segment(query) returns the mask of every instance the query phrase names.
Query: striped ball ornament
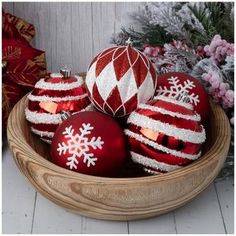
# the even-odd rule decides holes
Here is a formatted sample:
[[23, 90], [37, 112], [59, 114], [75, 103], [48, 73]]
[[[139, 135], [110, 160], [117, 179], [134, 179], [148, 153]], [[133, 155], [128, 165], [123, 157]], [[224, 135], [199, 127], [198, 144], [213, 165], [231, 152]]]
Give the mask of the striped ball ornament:
[[158, 174], [173, 171], [181, 168], [191, 163], [201, 156], [201, 145], [205, 142], [206, 136], [204, 127], [201, 124], [201, 116], [195, 112], [192, 105], [188, 103], [163, 96], [159, 96], [154, 100], [146, 104], [140, 104], [138, 108], [135, 112], [132, 112], [128, 119], [128, 127], [125, 131], [125, 133], [128, 137], [131, 157], [134, 162], [142, 165], [145, 171], [151, 174]]
[[83, 79], [77, 75], [64, 77], [61, 73], [52, 73], [41, 79], [35, 84], [35, 87], [32, 92], [28, 96], [28, 105], [25, 110], [26, 119], [28, 120], [32, 132], [40, 136], [42, 140], [48, 143], [51, 143], [51, 140], [58, 126], [63, 122], [62, 112], [68, 112], [72, 114], [82, 111], [91, 109], [91, 105], [85, 88]]

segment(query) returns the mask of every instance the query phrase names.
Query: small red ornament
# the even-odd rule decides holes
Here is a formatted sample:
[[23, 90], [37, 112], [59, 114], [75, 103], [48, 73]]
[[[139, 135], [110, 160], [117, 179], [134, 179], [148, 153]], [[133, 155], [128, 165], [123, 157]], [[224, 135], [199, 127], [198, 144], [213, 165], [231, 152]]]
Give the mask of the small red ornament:
[[198, 80], [191, 76], [185, 73], [179, 72], [171, 72], [169, 73], [163, 74], [159, 76], [159, 78], [157, 82], [157, 86], [156, 95], [162, 95], [170, 97], [176, 99], [183, 94], [188, 95], [189, 101], [193, 106], [195, 111], [199, 114], [200, 114], [202, 120], [204, 123], [207, 119], [210, 109], [208, 95], [204, 87]]
[[52, 156], [52, 162], [62, 167], [81, 173], [99, 176], [112, 176], [118, 173], [124, 162], [127, 155], [125, 137], [121, 128], [115, 120], [108, 116], [99, 112], [93, 112], [83, 112], [73, 115], [62, 123], [55, 133], [52, 142], [51, 150]]
[[205, 140], [205, 131], [200, 122], [200, 115], [193, 111], [193, 108], [191, 104], [184, 102], [175, 100], [164, 96], [160, 96], [156, 99], [146, 104], [141, 104], [137, 110], [131, 114], [127, 121], [129, 125], [125, 132], [129, 139], [130, 149], [132, 160], [144, 166], [144, 169], [150, 173], [167, 172], [175, 170], [183, 167], [200, 157], [201, 153], [201, 145]]
[[62, 123], [61, 112], [69, 112], [73, 114], [82, 111], [91, 109], [91, 104], [88, 98], [84, 84], [84, 82], [82, 78], [78, 76], [70, 76], [70, 71], [66, 69], [67, 70], [61, 70], [61, 73], [53, 73], [41, 79], [35, 84], [35, 88], [33, 90], [28, 96], [29, 101], [28, 106], [25, 110], [26, 118], [29, 121], [32, 132], [40, 136], [43, 141], [50, 143], [56, 129]]
[[124, 116], [130, 113], [136, 109], [138, 104], [147, 102], [151, 98], [154, 96], [157, 80], [157, 76], [151, 61], [141, 52], [132, 47], [129, 43], [127, 46], [117, 46], [109, 48], [100, 53], [94, 58], [89, 67], [85, 81], [88, 90], [89, 96], [94, 105], [102, 112], [118, 117]]

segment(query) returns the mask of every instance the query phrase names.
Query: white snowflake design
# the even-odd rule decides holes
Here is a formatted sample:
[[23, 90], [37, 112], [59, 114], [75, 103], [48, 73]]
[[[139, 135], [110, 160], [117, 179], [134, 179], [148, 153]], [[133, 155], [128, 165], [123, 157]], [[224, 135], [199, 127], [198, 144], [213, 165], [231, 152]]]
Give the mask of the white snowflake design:
[[93, 156], [95, 155], [93, 153], [89, 153], [90, 146], [94, 149], [102, 149], [102, 145], [104, 144], [100, 136], [96, 138], [97, 137], [92, 137], [90, 141], [86, 136], [86, 135], [91, 134], [91, 131], [95, 128], [93, 127], [92, 127], [90, 123], [85, 124], [83, 123], [81, 128], [79, 128], [80, 132], [80, 134], [76, 133], [77, 134], [74, 134], [74, 130], [71, 124], [71, 126], [65, 128], [64, 132], [62, 133], [68, 140], [67, 145], [63, 142], [58, 144], [58, 146], [57, 150], [59, 153], [59, 155], [68, 153], [72, 155], [66, 159], [68, 160], [66, 164], [71, 169], [77, 169], [79, 162], [78, 158], [83, 157], [83, 162], [87, 164], [87, 167], [93, 166], [96, 164], [97, 158]]
[[157, 91], [158, 93], [157, 95], [165, 95], [172, 98], [177, 99], [182, 95], [185, 94], [189, 95], [188, 96], [188, 98], [191, 104], [193, 104], [196, 106], [199, 102], [199, 96], [194, 93], [190, 93], [190, 90], [195, 87], [195, 85], [193, 81], [188, 80], [184, 81], [184, 84], [179, 84], [179, 80], [178, 77], [174, 77], [172, 75], [169, 79], [168, 77], [169, 84], [171, 85], [169, 89], [165, 86], [160, 86]]

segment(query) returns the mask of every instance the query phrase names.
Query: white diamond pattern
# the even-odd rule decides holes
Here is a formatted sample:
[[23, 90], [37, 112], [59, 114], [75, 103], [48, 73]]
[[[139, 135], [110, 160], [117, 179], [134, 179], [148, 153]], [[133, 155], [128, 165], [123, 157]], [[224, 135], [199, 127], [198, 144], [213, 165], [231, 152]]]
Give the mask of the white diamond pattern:
[[153, 82], [152, 77], [150, 73], [151, 72], [148, 72], [145, 79], [141, 85], [140, 86], [138, 90], [138, 104], [140, 103], [144, 103], [148, 101], [151, 97], [150, 98], [150, 94], [154, 94], [155, 92], [155, 88]]
[[[133, 66], [137, 60], [142, 60], [142, 64], [143, 62], [148, 71], [150, 67], [150, 63], [151, 62], [147, 61], [147, 65], [144, 60], [140, 55], [141, 52], [137, 51], [137, 57], [132, 64], [126, 47], [124, 50], [114, 57], [114, 55], [118, 48], [113, 48], [113, 56], [111, 61], [105, 66], [97, 78], [95, 75], [95, 70], [97, 62], [95, 62], [89, 70], [86, 79], [86, 83], [89, 90], [92, 95], [92, 90], [95, 82], [100, 95], [104, 101], [103, 104], [100, 104], [99, 107], [103, 107], [103, 111], [106, 104], [110, 108], [113, 113], [117, 112], [112, 110], [114, 109], [107, 104], [107, 100], [113, 89], [117, 86], [121, 100], [122, 102], [117, 110], [122, 106], [129, 100], [138, 93], [137, 100], [138, 98], [138, 103], [144, 103], [149, 100], [155, 91], [155, 87], [152, 76], [150, 72], [148, 72], [142, 84], [138, 87], [133, 71]], [[114, 60], [121, 56], [123, 53], [127, 53], [127, 57], [129, 61], [129, 68], [127, 72], [121, 77], [119, 81], [117, 80], [114, 68]], [[102, 58], [98, 58], [99, 61]]]
[[133, 74], [133, 70], [130, 68], [118, 82], [118, 88], [122, 102], [123, 103], [125, 103], [127, 101], [137, 93], [137, 86], [135, 78]]
[[92, 94], [93, 87], [96, 80], [95, 71], [96, 66], [96, 62], [94, 63], [93, 64], [87, 72], [86, 79], [86, 84], [88, 89], [91, 94]]
[[106, 100], [111, 92], [115, 87], [118, 83], [115, 73], [114, 74], [113, 62], [110, 62], [102, 71], [96, 79], [96, 84], [99, 92], [101, 96], [104, 100]]

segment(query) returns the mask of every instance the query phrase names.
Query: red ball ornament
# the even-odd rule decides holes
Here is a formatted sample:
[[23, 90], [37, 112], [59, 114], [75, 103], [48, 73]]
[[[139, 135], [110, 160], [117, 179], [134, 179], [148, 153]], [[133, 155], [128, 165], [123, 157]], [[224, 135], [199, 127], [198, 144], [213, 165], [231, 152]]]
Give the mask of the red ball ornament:
[[56, 129], [62, 122], [61, 116], [61, 112], [69, 112], [73, 114], [80, 111], [87, 110], [91, 109], [91, 104], [88, 97], [84, 83], [83, 79], [76, 75], [70, 76], [70, 70], [61, 70], [61, 73], [52, 73], [45, 77], [41, 79], [35, 84], [35, 88], [33, 90], [28, 96], [28, 105], [25, 111], [26, 118], [29, 122], [32, 132], [40, 136], [43, 141], [50, 143]]
[[89, 96], [93, 104], [102, 112], [118, 117], [124, 116], [130, 113], [136, 109], [138, 104], [147, 102], [151, 98], [154, 96], [157, 80], [157, 75], [151, 61], [141, 52], [132, 47], [129, 43], [128, 46], [117, 46], [109, 48], [98, 54], [91, 63], [88, 70], [85, 82], [87, 86]]
[[62, 167], [81, 173], [99, 176], [112, 176], [118, 173], [124, 163], [127, 155], [125, 137], [121, 128], [115, 120], [109, 116], [106, 115], [99, 112], [82, 112], [72, 116], [63, 122], [57, 130], [53, 138], [51, 148], [52, 158], [52, 162]]
[[141, 104], [137, 110], [130, 115], [127, 121], [129, 125], [125, 132], [129, 140], [131, 157], [133, 161], [142, 165], [146, 171], [150, 173], [167, 172], [175, 170], [187, 165], [201, 156], [201, 145], [205, 140], [205, 131], [200, 122], [200, 115], [193, 111], [193, 108], [191, 104], [176, 100], [164, 96], [160, 96], [156, 99], [146, 104]]
[[199, 114], [200, 114], [202, 120], [204, 123], [207, 119], [210, 109], [208, 95], [204, 87], [198, 80], [191, 76], [185, 73], [179, 72], [172, 72], [164, 74], [163, 74], [159, 76], [159, 78], [157, 82], [157, 86], [156, 95], [162, 95], [170, 97], [176, 99], [183, 94], [184, 94], [188, 95], [189, 101], [193, 106], [194, 110]]

